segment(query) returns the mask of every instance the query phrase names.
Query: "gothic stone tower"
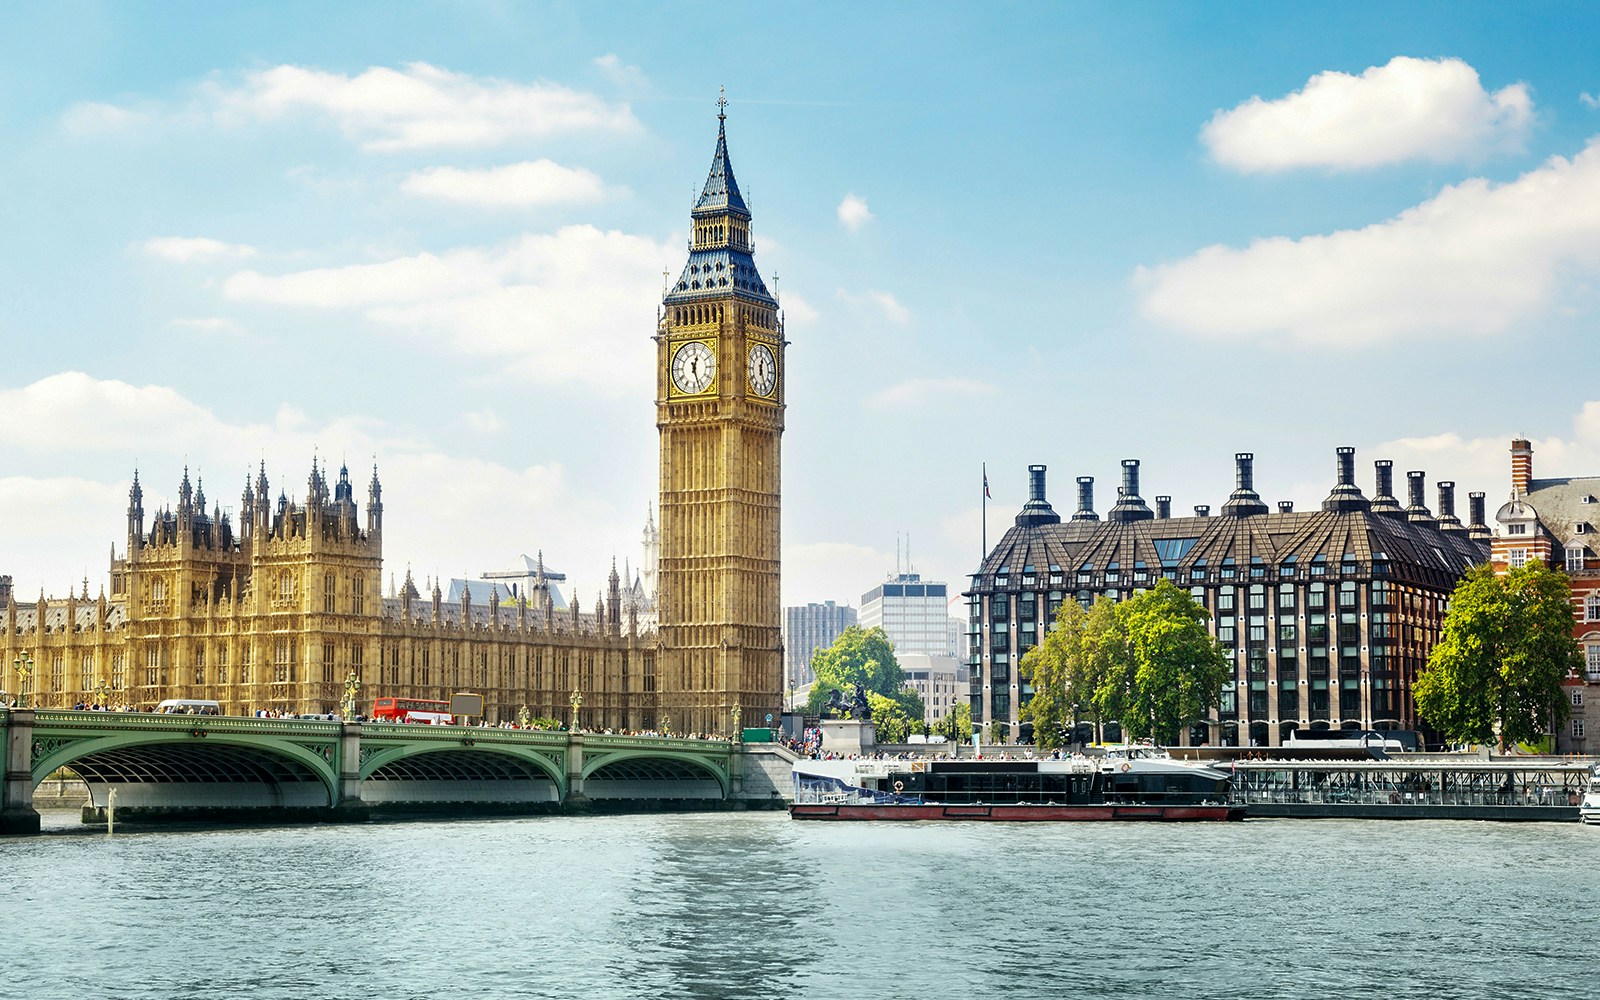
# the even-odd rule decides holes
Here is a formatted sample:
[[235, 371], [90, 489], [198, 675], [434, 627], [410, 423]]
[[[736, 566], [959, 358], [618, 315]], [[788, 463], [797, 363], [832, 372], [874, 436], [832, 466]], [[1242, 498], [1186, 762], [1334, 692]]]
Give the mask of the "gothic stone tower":
[[754, 267], [749, 210], [736, 183], [727, 152], [724, 113], [718, 113], [719, 131], [711, 170], [692, 212], [692, 236], [687, 265], [664, 299], [658, 326], [657, 424], [660, 437], [660, 628], [662, 664], [657, 703], [673, 731], [730, 732], [737, 714], [740, 725], [762, 726], [766, 714], [779, 712], [782, 686], [780, 575], [780, 440], [784, 425], [784, 338], [777, 303]]

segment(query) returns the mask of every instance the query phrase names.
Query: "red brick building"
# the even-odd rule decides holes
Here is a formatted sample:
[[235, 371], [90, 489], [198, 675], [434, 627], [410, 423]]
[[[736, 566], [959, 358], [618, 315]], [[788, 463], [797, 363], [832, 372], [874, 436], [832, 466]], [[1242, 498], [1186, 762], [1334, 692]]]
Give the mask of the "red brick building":
[[1600, 724], [1600, 612], [1600, 476], [1536, 479], [1533, 475], [1532, 447], [1526, 438], [1511, 441], [1511, 498], [1496, 512], [1496, 531], [1491, 543], [1491, 560], [1498, 574], [1536, 559], [1566, 572], [1571, 579], [1574, 635], [1584, 650], [1584, 672], [1571, 675], [1564, 684], [1572, 705], [1571, 717], [1556, 736], [1558, 753], [1585, 753], [1593, 747], [1585, 733]]

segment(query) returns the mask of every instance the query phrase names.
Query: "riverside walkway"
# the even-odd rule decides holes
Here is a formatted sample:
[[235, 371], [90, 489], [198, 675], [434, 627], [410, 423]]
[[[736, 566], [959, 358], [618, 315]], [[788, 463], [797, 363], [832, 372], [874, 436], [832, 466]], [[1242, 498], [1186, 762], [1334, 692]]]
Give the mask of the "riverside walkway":
[[102, 819], [113, 802], [117, 818], [218, 818], [280, 822], [291, 820], [359, 820], [378, 812], [467, 811], [548, 812], [611, 809], [760, 807], [780, 804], [788, 792], [793, 756], [779, 746], [732, 741], [480, 727], [0, 708], [0, 833], [37, 833], [40, 819], [32, 804], [33, 789], [51, 774], [66, 767], [83, 779], [90, 795], [85, 820]]

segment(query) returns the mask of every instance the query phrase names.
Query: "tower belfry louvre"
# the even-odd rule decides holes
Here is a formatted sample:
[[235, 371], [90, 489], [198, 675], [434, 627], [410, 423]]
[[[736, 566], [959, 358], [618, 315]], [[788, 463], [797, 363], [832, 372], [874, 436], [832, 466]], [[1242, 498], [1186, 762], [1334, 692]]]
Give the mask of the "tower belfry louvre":
[[719, 100], [718, 135], [709, 175], [691, 213], [692, 231], [688, 259], [678, 280], [665, 294], [657, 327], [657, 424], [660, 436], [661, 546], [659, 574], [661, 655], [660, 709], [678, 728], [722, 732], [738, 717], [753, 725], [779, 709], [782, 683], [781, 618], [779, 586], [780, 444], [784, 423], [784, 337], [777, 304], [754, 264], [750, 212], [737, 183], [727, 149], [725, 100]]

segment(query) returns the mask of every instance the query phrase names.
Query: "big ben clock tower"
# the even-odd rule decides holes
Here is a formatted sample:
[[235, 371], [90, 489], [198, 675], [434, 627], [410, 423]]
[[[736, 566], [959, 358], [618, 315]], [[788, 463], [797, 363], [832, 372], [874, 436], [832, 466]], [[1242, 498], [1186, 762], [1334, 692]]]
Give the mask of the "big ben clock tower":
[[725, 142], [726, 101], [719, 99], [718, 136], [710, 173], [692, 211], [692, 234], [687, 265], [664, 298], [658, 326], [657, 422], [661, 451], [659, 610], [661, 650], [657, 673], [659, 710], [675, 731], [729, 733], [736, 724], [758, 726], [780, 709], [782, 685], [780, 578], [780, 441], [784, 423], [784, 338], [777, 303], [754, 266], [749, 212], [735, 179]]

